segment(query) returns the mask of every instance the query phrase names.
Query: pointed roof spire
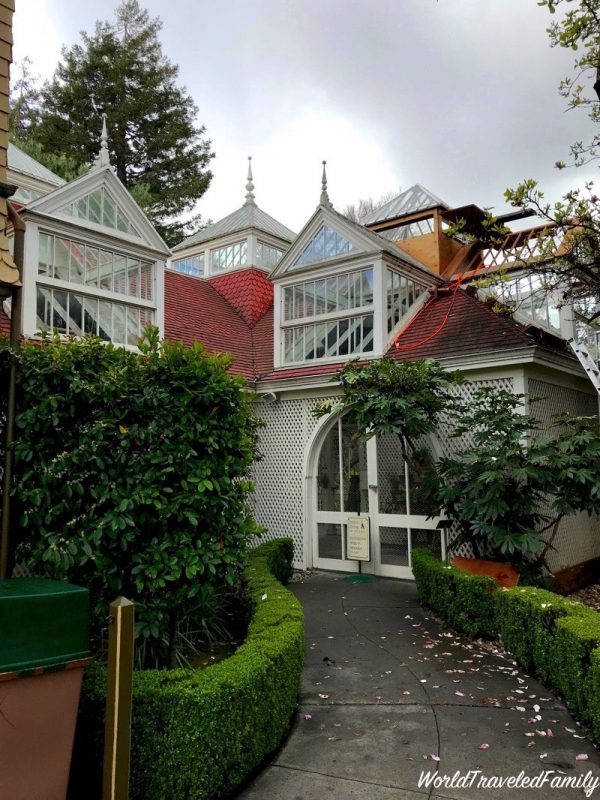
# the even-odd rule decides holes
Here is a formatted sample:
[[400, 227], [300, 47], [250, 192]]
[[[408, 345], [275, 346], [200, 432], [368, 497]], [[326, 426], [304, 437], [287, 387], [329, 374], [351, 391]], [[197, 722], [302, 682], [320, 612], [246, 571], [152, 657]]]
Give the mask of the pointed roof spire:
[[327, 163], [324, 159], [322, 163], [323, 164], [322, 181], [321, 180], [322, 188], [320, 199], [320, 205], [330, 206], [332, 205], [328, 195], [327, 188], [327, 184], [326, 163]]
[[107, 119], [106, 113], [103, 113], [102, 118], [101, 147], [94, 161], [94, 167], [99, 168], [107, 166], [110, 166], [110, 160], [108, 148]]
[[254, 187], [252, 171], [251, 162], [252, 158], [250, 155], [248, 158], [249, 165], [248, 166], [247, 182], [246, 187], [247, 192], [245, 196], [246, 200], [245, 205], [255, 205]]

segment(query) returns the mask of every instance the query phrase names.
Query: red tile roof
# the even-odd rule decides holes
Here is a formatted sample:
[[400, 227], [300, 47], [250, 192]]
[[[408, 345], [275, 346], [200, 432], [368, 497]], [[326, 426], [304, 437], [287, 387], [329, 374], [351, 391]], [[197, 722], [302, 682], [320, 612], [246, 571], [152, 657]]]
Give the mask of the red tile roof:
[[234, 357], [233, 371], [241, 374], [248, 380], [252, 380], [254, 376], [252, 337], [250, 328], [240, 315], [208, 281], [194, 278], [168, 269], [165, 273], [165, 338], [184, 342], [187, 346], [199, 341], [211, 353], [231, 353]]
[[[218, 279], [202, 280], [167, 270], [165, 280], [165, 336], [189, 344], [198, 340], [211, 352], [230, 352], [234, 357], [233, 370], [251, 381], [289, 379], [332, 375], [342, 365], [317, 363], [295, 367], [274, 368], [273, 350], [274, 346], [272, 290], [268, 308], [258, 316], [266, 301], [265, 281], [271, 283], [261, 274], [248, 276], [248, 269]], [[388, 357], [404, 360], [427, 358], [443, 359], [528, 348], [540, 343], [539, 331], [523, 327], [511, 319], [496, 313], [463, 290], [437, 290], [397, 339], [398, 347], [389, 348]], [[562, 339], [545, 342], [553, 348], [567, 352]], [[252, 289], [256, 290], [259, 297], [252, 299]], [[241, 290], [236, 294], [236, 284]], [[219, 289], [214, 285], [219, 280]]]
[[437, 359], [532, 347], [537, 342], [520, 325], [511, 319], [493, 311], [485, 304], [460, 289], [456, 291], [444, 290], [433, 296], [400, 334], [388, 355], [401, 360], [414, 360], [424, 358], [433, 358]]
[[250, 327], [254, 327], [266, 312], [273, 305], [273, 284], [263, 271], [252, 268], [214, 277], [207, 280], [238, 312]]

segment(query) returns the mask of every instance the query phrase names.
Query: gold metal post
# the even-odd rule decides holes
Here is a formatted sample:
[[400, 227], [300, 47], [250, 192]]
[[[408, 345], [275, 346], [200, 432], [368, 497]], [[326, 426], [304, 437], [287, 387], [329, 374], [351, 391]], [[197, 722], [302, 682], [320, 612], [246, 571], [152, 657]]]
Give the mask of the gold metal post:
[[134, 643], [134, 604], [122, 596], [110, 603], [109, 628], [109, 641], [104, 761], [103, 800], [128, 800], [129, 794], [130, 746], [131, 730], [132, 686]]

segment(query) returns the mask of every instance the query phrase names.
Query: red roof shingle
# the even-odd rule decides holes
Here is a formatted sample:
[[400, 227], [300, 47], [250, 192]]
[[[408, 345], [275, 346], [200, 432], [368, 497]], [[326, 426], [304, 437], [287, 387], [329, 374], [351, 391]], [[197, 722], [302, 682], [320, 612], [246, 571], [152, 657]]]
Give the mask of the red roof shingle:
[[[257, 270], [245, 270], [205, 281], [168, 270], [165, 279], [165, 336], [189, 344], [198, 340], [211, 352], [230, 352], [234, 357], [233, 371], [241, 374], [250, 381], [289, 379], [331, 375], [340, 369], [341, 365], [319, 363], [274, 369], [273, 289], [269, 279]], [[524, 328], [513, 320], [495, 312], [463, 290], [442, 289], [437, 291], [401, 333], [386, 355], [399, 360], [414, 360], [424, 358], [442, 359], [529, 348], [540, 343], [539, 331]], [[562, 341], [556, 340], [548, 343], [555, 351], [567, 349]]]
[[236, 311], [208, 281], [198, 279], [172, 271], [165, 271], [165, 338], [184, 342], [187, 346], [200, 341], [210, 353], [231, 353], [234, 357], [234, 371], [241, 374], [248, 380], [254, 379], [254, 372], [251, 331], [248, 325]]
[[396, 345], [390, 348], [388, 355], [401, 360], [412, 360], [424, 358], [440, 359], [489, 352], [531, 347], [536, 341], [524, 331], [522, 327], [511, 319], [494, 312], [487, 306], [461, 289], [457, 291], [444, 291], [432, 297], [396, 340]]
[[266, 312], [273, 305], [273, 285], [263, 271], [252, 268], [219, 276], [211, 277], [208, 281], [238, 312], [249, 326], [253, 328]]

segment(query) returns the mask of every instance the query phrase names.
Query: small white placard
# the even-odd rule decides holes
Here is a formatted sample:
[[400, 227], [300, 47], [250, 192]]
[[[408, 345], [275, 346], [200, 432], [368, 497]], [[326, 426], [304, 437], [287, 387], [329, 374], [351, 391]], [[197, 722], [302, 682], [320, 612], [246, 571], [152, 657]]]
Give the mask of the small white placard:
[[369, 518], [365, 516], [356, 516], [347, 518], [347, 546], [346, 558], [350, 560], [370, 561], [370, 533]]

